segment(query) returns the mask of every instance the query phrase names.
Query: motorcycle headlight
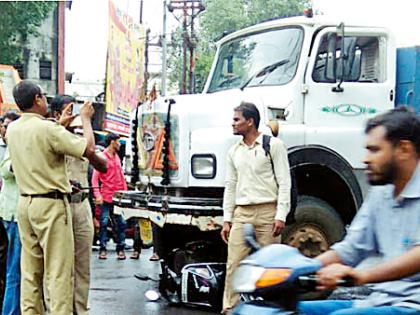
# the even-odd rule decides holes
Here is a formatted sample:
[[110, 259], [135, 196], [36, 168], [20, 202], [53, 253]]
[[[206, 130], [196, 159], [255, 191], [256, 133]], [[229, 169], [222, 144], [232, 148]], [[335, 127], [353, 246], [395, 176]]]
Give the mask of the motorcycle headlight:
[[262, 267], [250, 265], [240, 265], [233, 275], [232, 286], [234, 291], [240, 293], [252, 293], [257, 289], [269, 287], [274, 286], [283, 282], [287, 280], [292, 273], [291, 269], [267, 269]]
[[265, 269], [263, 274], [261, 276], [256, 283], [256, 287], [259, 288], [270, 287], [281, 283], [287, 280], [291, 274], [291, 269]]
[[195, 178], [204, 179], [211, 179], [215, 177], [216, 175], [216, 159], [215, 155], [211, 154], [194, 154], [191, 159], [191, 170], [192, 174]]
[[260, 277], [261, 277], [265, 270], [263, 267], [256, 266], [250, 265], [240, 265], [234, 273], [232, 280], [232, 287], [235, 292], [242, 293], [251, 293], [255, 291], [256, 287], [256, 283]]

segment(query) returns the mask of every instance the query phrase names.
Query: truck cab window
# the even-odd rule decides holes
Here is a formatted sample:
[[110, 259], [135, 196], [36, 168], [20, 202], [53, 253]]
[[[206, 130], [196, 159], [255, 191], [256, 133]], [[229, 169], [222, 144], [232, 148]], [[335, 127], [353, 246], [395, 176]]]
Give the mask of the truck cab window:
[[[207, 92], [213, 92], [241, 87], [247, 81], [247, 87], [267, 85], [280, 85], [288, 83], [295, 75], [299, 60], [303, 38], [303, 30], [299, 27], [290, 27], [288, 28], [276, 29], [258, 33], [234, 39], [223, 44], [218, 55], [216, 66]], [[267, 71], [262, 71], [263, 68], [275, 65]]]
[[[344, 54], [342, 52], [342, 36], [336, 36], [335, 50], [335, 54], [329, 50], [331, 37], [325, 34], [322, 39], [317, 54], [315, 65], [312, 74], [312, 78], [315, 82], [326, 83], [334, 83], [340, 80], [340, 76], [343, 75], [343, 82], [354, 82], [377, 83], [384, 82], [386, 78], [384, 56], [384, 52], [380, 49], [384, 40], [383, 38], [368, 36], [344, 36]], [[333, 75], [329, 72], [327, 72], [328, 64], [333, 62], [333, 57], [335, 60]], [[341, 60], [344, 56], [344, 62]]]

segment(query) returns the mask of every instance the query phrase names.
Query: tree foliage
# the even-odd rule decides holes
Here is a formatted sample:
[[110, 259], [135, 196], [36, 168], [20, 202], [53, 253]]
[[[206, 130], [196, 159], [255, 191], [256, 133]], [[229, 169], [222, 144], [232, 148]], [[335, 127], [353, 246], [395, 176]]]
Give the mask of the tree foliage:
[[31, 1], [27, 2], [23, 1], [0, 1], [0, 63], [13, 65], [22, 61], [23, 55], [23, 45], [26, 41], [29, 35], [37, 36], [38, 34], [37, 28], [40, 26], [47, 16], [56, 6], [56, 2], [44, 1]]
[[[277, 18], [301, 15], [305, 6], [309, 2], [305, 0], [204, 0], [205, 11], [200, 14], [198, 20], [198, 27], [196, 35], [192, 42], [195, 46], [196, 61], [195, 62], [195, 91], [200, 92], [204, 85], [206, 79], [211, 67], [215, 51], [215, 42], [226, 34], [260, 22]], [[182, 79], [182, 43], [183, 38], [181, 26], [176, 31], [177, 36], [172, 36], [172, 48], [169, 52], [170, 81], [179, 83]]]

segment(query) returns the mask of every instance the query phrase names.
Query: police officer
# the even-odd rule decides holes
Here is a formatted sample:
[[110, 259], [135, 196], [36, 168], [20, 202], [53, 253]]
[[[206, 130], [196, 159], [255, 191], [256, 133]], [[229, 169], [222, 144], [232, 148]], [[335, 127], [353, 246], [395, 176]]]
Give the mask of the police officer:
[[[96, 155], [91, 120], [94, 111], [91, 103], [85, 103], [79, 111], [83, 126], [84, 136], [79, 137], [69, 132], [61, 125], [43, 118], [47, 113], [47, 103], [45, 94], [38, 84], [24, 79], [13, 88], [13, 95], [18, 106], [22, 113], [22, 117], [8, 127], [7, 136], [13, 170], [21, 193], [17, 213], [22, 246], [21, 267], [22, 271], [21, 290], [21, 310], [23, 314], [44, 314], [42, 299], [43, 281], [49, 294], [51, 314], [72, 314], [73, 288], [72, 276], [74, 253], [72, 222], [69, 201], [71, 189], [65, 165], [65, 156], [70, 155], [79, 158], [85, 156], [93, 166], [101, 171], [106, 171], [101, 158]], [[61, 122], [67, 126], [75, 116], [69, 115]]]
[[[70, 180], [73, 185], [73, 192], [70, 199], [70, 204], [72, 215], [72, 219], [74, 243], [74, 289], [73, 308], [74, 314], [81, 315], [88, 314], [88, 298], [90, 282], [90, 267], [91, 247], [93, 240], [94, 233], [92, 215], [92, 211], [88, 199], [88, 191], [80, 190], [81, 186], [85, 188], [89, 186], [87, 177], [88, 173], [89, 161], [84, 157], [80, 157], [66, 156], [66, 166]], [[57, 95], [51, 102], [51, 113], [58, 122], [63, 118], [72, 114], [72, 108], [76, 100], [74, 97], [67, 95]], [[80, 117], [76, 117], [70, 125], [68, 129], [73, 133], [76, 128], [82, 127]], [[105, 158], [102, 163], [106, 164]]]

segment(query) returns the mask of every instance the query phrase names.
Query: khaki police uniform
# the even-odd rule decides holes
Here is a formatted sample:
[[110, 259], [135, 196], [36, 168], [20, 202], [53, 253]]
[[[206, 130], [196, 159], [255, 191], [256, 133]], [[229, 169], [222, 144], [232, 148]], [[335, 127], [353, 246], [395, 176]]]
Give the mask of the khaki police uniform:
[[71, 189], [65, 163], [65, 154], [81, 158], [86, 150], [87, 140], [74, 135], [58, 124], [47, 120], [38, 114], [24, 113], [20, 119], [10, 124], [7, 133], [8, 143], [12, 165], [20, 191], [20, 196], [17, 212], [17, 216], [22, 245], [21, 264], [21, 314], [44, 314], [43, 300], [43, 278], [49, 294], [51, 315], [64, 314], [68, 315], [73, 313], [73, 281], [72, 277], [74, 253], [72, 222], [69, 200], [68, 199]]
[[[84, 315], [89, 313], [88, 308], [88, 298], [90, 282], [90, 267], [91, 247], [93, 242], [94, 232], [91, 207], [88, 200], [88, 191], [83, 190], [71, 196], [70, 202], [72, 217], [74, 244], [74, 289], [73, 310], [76, 315]], [[70, 156], [66, 156], [66, 162], [69, 178], [80, 183], [82, 187], [89, 187], [87, 178], [89, 163], [86, 158], [78, 158]]]

